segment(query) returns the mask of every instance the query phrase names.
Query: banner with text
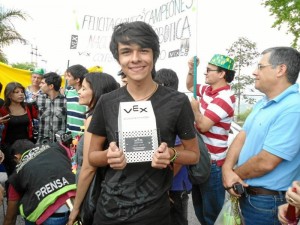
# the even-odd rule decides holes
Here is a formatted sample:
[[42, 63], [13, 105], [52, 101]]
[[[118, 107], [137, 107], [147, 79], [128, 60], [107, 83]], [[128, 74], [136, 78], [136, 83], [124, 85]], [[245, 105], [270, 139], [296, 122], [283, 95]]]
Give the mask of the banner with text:
[[[104, 71], [115, 76], [120, 69], [120, 67], [113, 57], [109, 49], [109, 45], [111, 36], [114, 26], [122, 22], [141, 21], [151, 24], [158, 35], [160, 40], [160, 47], [161, 51], [159, 59], [156, 65], [156, 70], [163, 68], [172, 68], [178, 75], [180, 80], [179, 91], [186, 91], [185, 84], [185, 79], [187, 71], [187, 63], [188, 59], [196, 54], [196, 40], [197, 28], [196, 24], [198, 0], [154, 0], [149, 3], [142, 1], [140, 6], [130, 7], [130, 11], [125, 9], [120, 12], [119, 10], [110, 10], [103, 7], [101, 10], [92, 6], [78, 8], [73, 11], [74, 21], [74, 30], [70, 35], [70, 44], [68, 47], [70, 50], [70, 64], [80, 63], [88, 67], [96, 65], [102, 66]], [[116, 0], [116, 7], [122, 7], [121, 3]], [[129, 7], [129, 1], [127, 7]]]

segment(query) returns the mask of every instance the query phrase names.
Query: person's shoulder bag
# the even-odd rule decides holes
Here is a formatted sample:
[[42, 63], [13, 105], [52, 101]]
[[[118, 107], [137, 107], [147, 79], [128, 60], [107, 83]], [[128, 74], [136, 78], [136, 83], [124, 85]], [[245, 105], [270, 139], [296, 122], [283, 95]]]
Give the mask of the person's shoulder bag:
[[188, 168], [188, 175], [190, 180], [192, 184], [201, 184], [205, 182], [209, 177], [210, 176], [211, 164], [211, 160], [210, 155], [208, 151], [207, 147], [202, 138], [199, 132], [196, 129], [196, 135], [198, 140], [198, 144], [200, 152], [200, 158], [197, 164], [194, 165], [190, 165], [186, 168]]

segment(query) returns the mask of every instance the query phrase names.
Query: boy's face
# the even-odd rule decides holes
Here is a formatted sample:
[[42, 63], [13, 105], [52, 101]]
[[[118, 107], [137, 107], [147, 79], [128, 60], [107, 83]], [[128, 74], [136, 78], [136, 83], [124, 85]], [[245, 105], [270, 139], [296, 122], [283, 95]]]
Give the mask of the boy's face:
[[42, 79], [42, 80], [39, 86], [41, 91], [46, 94], [48, 94], [50, 90], [50, 86], [52, 85], [48, 85], [45, 81], [45, 79]]
[[70, 86], [74, 87], [78, 84], [76, 83], [79, 83], [79, 79], [75, 79], [74, 76], [70, 75], [72, 74], [68, 72], [65, 73], [65, 78], [67, 81], [68, 86]]
[[153, 68], [154, 64], [153, 59], [153, 52], [151, 48], [142, 48], [138, 45], [134, 44], [129, 45], [125, 45], [120, 43], [118, 45], [119, 59], [119, 63], [124, 74], [126, 74], [127, 78], [131, 80], [135, 80], [137, 81], [142, 80], [149, 76], [151, 76], [151, 72]]

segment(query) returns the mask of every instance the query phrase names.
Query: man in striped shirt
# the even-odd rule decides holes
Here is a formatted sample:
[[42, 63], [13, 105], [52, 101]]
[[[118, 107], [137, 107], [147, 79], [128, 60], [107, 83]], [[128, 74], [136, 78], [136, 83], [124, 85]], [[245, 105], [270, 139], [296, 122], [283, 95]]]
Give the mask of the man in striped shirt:
[[78, 95], [78, 91], [81, 87], [82, 82], [84, 78], [84, 75], [89, 72], [88, 71], [85, 67], [79, 64], [78, 64], [68, 67], [65, 73], [65, 78], [67, 82], [68, 86], [68, 87], [65, 92], [65, 94], [67, 101], [67, 131], [71, 131], [73, 137], [78, 136], [76, 135], [81, 134], [81, 128], [84, 124], [85, 115], [86, 109], [87, 111], [86, 106], [80, 105], [78, 102], [79, 98]]
[[[193, 203], [196, 215], [199, 221], [203, 225], [213, 225], [218, 215], [222, 208], [224, 202], [225, 192], [222, 182], [222, 166], [226, 158], [228, 136], [231, 123], [234, 115], [235, 97], [231, 91], [229, 83], [233, 80], [235, 73], [233, 69], [234, 64], [234, 60], [227, 56], [215, 54], [207, 66], [205, 74], [205, 85], [201, 84], [196, 84], [196, 93], [200, 98], [200, 100], [192, 99], [191, 103], [195, 117], [195, 124], [197, 129], [200, 133], [208, 149], [211, 156], [212, 165], [211, 166], [211, 173], [209, 179], [201, 184], [197, 185], [193, 185], [192, 192]], [[188, 62], [189, 68], [189, 72], [187, 76], [186, 83], [187, 89], [192, 92], [194, 92], [193, 78], [193, 59]]]

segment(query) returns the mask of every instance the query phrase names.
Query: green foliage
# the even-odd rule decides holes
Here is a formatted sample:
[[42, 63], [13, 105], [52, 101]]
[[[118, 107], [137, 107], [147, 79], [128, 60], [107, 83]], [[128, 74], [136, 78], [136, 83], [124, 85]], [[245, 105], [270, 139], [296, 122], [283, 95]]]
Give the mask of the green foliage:
[[[17, 10], [5, 9], [4, 6], [0, 5], [0, 49], [11, 44], [16, 41], [26, 44], [27, 42], [16, 30], [14, 26], [12, 21], [15, 19], [19, 19], [26, 20], [28, 16], [28, 15], [20, 10]], [[0, 51], [0, 61], [6, 63], [7, 63], [7, 59], [3, 51]]]
[[238, 40], [233, 43], [229, 49], [227, 49], [228, 54], [234, 57], [235, 63], [235, 68], [236, 70], [240, 70], [242, 68], [247, 67], [253, 64], [253, 61], [259, 56], [259, 52], [257, 52], [256, 42], [251, 42], [251, 41], [244, 37], [239, 37]]
[[247, 96], [243, 94], [243, 93], [248, 86], [253, 85], [254, 81], [254, 80], [251, 74], [242, 74], [242, 69], [249, 66], [253, 64], [259, 55], [259, 51], [258, 53], [256, 46], [256, 43], [254, 42], [249, 41], [248, 39], [244, 37], [240, 37], [237, 41], [233, 43], [229, 49], [227, 49], [228, 54], [235, 59], [235, 69], [236, 73], [235, 75], [235, 79], [232, 83], [232, 86], [231, 86], [235, 93], [237, 97], [238, 109], [238, 115], [240, 112], [240, 104], [242, 96], [244, 100], [248, 103], [253, 104], [256, 100]]
[[250, 113], [251, 113], [252, 109], [249, 109], [244, 112], [237, 115], [237, 121], [244, 123], [244, 122]]
[[0, 62], [7, 64], [8, 61], [5, 54], [3, 52], [1, 48], [0, 51]]
[[291, 33], [294, 37], [292, 44], [292, 47], [300, 49], [299, 43], [300, 27], [300, 0], [264, 0], [266, 1], [262, 4], [267, 8], [268, 8], [271, 13], [271, 15], [275, 16], [276, 19], [272, 27], [275, 28], [277, 27], [279, 31], [280, 30], [282, 25], [287, 25], [287, 33]]
[[26, 62], [24, 63], [17, 63], [10, 65], [14, 68], [22, 69], [24, 70], [28, 70], [32, 71], [35, 67], [36, 66], [32, 63]]

